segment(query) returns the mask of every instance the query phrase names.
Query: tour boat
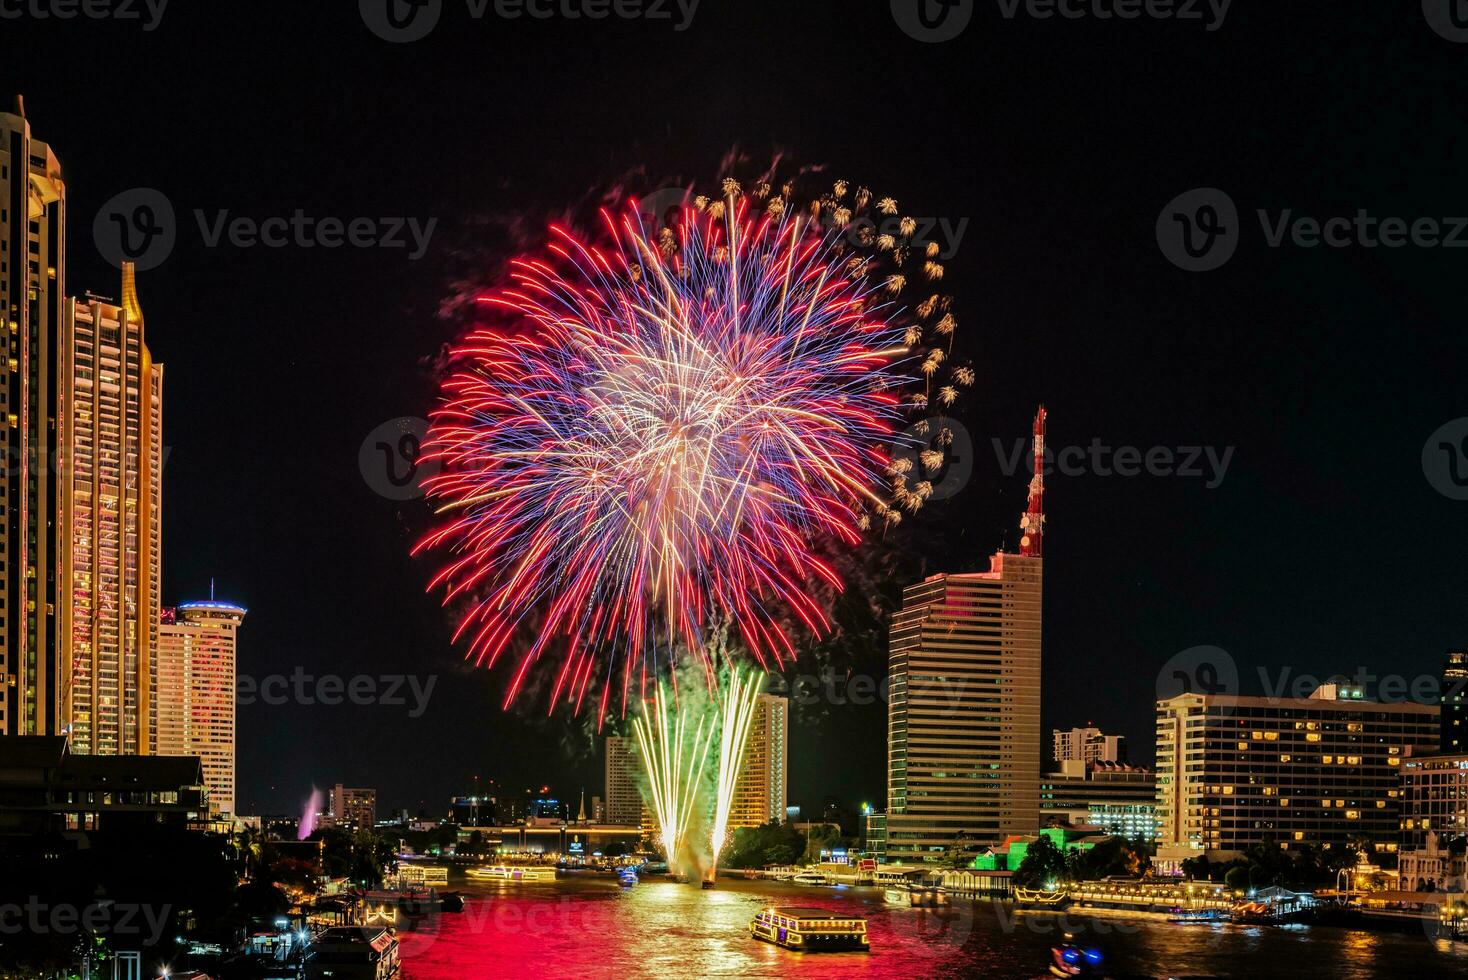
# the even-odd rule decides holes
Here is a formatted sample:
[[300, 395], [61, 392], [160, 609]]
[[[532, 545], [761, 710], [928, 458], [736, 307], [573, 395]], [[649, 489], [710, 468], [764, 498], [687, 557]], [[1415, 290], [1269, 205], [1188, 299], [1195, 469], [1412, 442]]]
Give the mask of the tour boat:
[[1030, 889], [1022, 887], [1015, 887], [1014, 894], [1016, 904], [1023, 907], [1047, 909], [1059, 909], [1064, 907], [1069, 901], [1067, 893], [1063, 890]]
[[1230, 921], [1230, 914], [1225, 910], [1218, 908], [1190, 909], [1173, 908], [1168, 914], [1167, 922], [1177, 924], [1211, 924], [1224, 923]]
[[889, 904], [905, 907], [922, 908], [945, 907], [951, 904], [946, 889], [940, 886], [908, 883], [889, 885], [884, 892], [885, 901]]
[[523, 882], [555, 881], [556, 872], [554, 867], [493, 866], [474, 868], [467, 871], [468, 877], [480, 880], [489, 880]]
[[847, 915], [824, 909], [807, 907], [768, 907], [757, 913], [750, 923], [751, 934], [754, 938], [793, 950], [810, 952], [847, 950], [868, 951], [867, 923], [863, 916]]
[[795, 884], [810, 885], [824, 885], [828, 884], [826, 876], [822, 873], [813, 871], [804, 871], [794, 875], [790, 880]]

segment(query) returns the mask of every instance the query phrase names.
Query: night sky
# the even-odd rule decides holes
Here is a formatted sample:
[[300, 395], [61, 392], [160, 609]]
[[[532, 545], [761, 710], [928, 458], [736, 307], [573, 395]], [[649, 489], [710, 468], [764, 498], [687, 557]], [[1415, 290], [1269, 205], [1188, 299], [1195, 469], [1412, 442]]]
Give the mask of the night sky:
[[[543, 701], [501, 713], [504, 674], [469, 671], [426, 584], [430, 566], [407, 555], [425, 519], [422, 504], [385, 501], [363, 480], [357, 450], [379, 423], [428, 411], [435, 386], [430, 360], [456, 331], [438, 312], [478, 235], [521, 214], [537, 222], [629, 170], [713, 179], [731, 146], [765, 158], [776, 151], [897, 197], [907, 213], [969, 222], [947, 274], [978, 381], [959, 413], [977, 445], [972, 481], [901, 534], [929, 572], [981, 570], [997, 546], [1015, 548], [1026, 477], [1003, 473], [991, 439], [1008, 453], [1042, 400], [1050, 412], [1052, 446], [1232, 447], [1226, 477], [1053, 475], [1047, 486], [1045, 729], [1092, 722], [1126, 734], [1147, 764], [1159, 668], [1179, 651], [1206, 644], [1229, 651], [1248, 691], [1260, 691], [1258, 671], [1434, 673], [1448, 647], [1466, 642], [1468, 503], [1437, 492], [1423, 471], [1423, 446], [1438, 427], [1464, 416], [1463, 251], [1447, 248], [1269, 247], [1255, 212], [1444, 219], [1468, 214], [1468, 147], [1460, 133], [1468, 48], [1436, 34], [1416, 3], [1234, 2], [1218, 31], [1204, 21], [1034, 18], [982, 1], [956, 40], [923, 44], [902, 32], [884, 0], [703, 0], [686, 31], [667, 20], [474, 19], [450, 0], [434, 33], [416, 43], [388, 44], [367, 29], [355, 3], [171, 3], [154, 31], [132, 21], [2, 19], [5, 90], [23, 92], [34, 132], [59, 154], [68, 184], [69, 291], [117, 296], [116, 275], [93, 243], [92, 218], [110, 197], [135, 186], [160, 189], [178, 212], [178, 243], [165, 263], [139, 276], [151, 350], [165, 366], [164, 602], [218, 594], [250, 607], [241, 636], [241, 674], [437, 675], [427, 712], [412, 719], [407, 706], [245, 705], [239, 715], [238, 810], [297, 813], [314, 783], [377, 786], [381, 807], [439, 812], [479, 779], [600, 793], [600, 761], [577, 723], [542, 719]], [[825, 797], [882, 801], [886, 712], [877, 704], [802, 710], [791, 742], [791, 801], [813, 807]], [[194, 214], [438, 219], [426, 256], [411, 262], [403, 249], [206, 248]], [[1154, 227], [1166, 203], [1197, 186], [1224, 189], [1239, 209], [1237, 254], [1213, 272], [1179, 270], [1160, 251]]]

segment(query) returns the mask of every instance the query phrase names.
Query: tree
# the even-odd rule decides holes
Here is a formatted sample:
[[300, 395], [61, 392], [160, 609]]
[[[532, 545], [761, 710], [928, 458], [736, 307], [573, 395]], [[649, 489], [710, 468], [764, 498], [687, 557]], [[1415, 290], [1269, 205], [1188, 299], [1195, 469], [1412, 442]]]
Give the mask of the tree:
[[762, 826], [735, 829], [732, 844], [724, 851], [724, 866], [734, 868], [758, 868], [770, 864], [787, 865], [796, 863], [805, 851], [807, 840], [804, 834], [789, 825], [772, 822]]
[[1021, 887], [1046, 887], [1052, 882], [1065, 878], [1067, 871], [1065, 856], [1048, 836], [1042, 836], [1029, 846], [1025, 857], [1013, 876], [1014, 884]]
[[807, 834], [806, 845], [802, 858], [803, 863], [809, 864], [819, 862], [822, 851], [842, 846], [846, 839], [842, 837], [840, 827], [826, 824], [810, 828]]
[[1229, 888], [1238, 889], [1245, 889], [1250, 883], [1250, 873], [1249, 866], [1241, 863], [1229, 868], [1224, 877], [1224, 882]]

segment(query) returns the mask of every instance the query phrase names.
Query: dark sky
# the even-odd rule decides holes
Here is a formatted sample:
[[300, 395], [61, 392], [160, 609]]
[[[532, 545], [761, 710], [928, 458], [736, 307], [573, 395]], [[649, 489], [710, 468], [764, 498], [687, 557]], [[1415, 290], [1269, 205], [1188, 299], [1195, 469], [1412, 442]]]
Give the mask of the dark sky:
[[[949, 277], [979, 381], [960, 415], [979, 446], [973, 480], [958, 497], [929, 509], [927, 570], [977, 570], [1000, 543], [1014, 547], [1025, 479], [1002, 474], [990, 440], [1022, 437], [1038, 401], [1050, 408], [1052, 446], [1233, 447], [1227, 478], [1055, 476], [1049, 481], [1044, 701], [1048, 725], [1092, 722], [1127, 734], [1147, 762], [1159, 668], [1177, 652], [1207, 644], [1229, 651], [1248, 689], [1259, 689], [1258, 671], [1432, 673], [1449, 645], [1465, 642], [1467, 504], [1437, 492], [1423, 473], [1422, 447], [1437, 427], [1468, 414], [1464, 397], [1463, 250], [1268, 247], [1255, 212], [1419, 218], [1468, 215], [1468, 150], [1460, 133], [1468, 48], [1436, 35], [1415, 3], [1235, 2], [1216, 32], [1197, 21], [1012, 18], [983, 1], [958, 39], [922, 44], [901, 31], [884, 0], [703, 0], [687, 31], [666, 21], [474, 19], [454, 0], [426, 40], [390, 45], [368, 31], [353, 2], [171, 3], [155, 31], [127, 21], [3, 19], [5, 89], [24, 92], [35, 133], [56, 148], [69, 184], [70, 290], [116, 295], [115, 276], [93, 243], [92, 218], [109, 197], [136, 186], [162, 190], [179, 214], [178, 242], [168, 260], [139, 279], [153, 354], [166, 365], [165, 601], [201, 597], [210, 582], [251, 609], [240, 639], [242, 674], [437, 675], [428, 712], [413, 720], [404, 706], [251, 705], [241, 708], [238, 799], [241, 812], [297, 811], [313, 783], [378, 786], [384, 806], [436, 811], [475, 777], [598, 793], [601, 769], [565, 724], [499, 712], [503, 677], [464, 670], [426, 582], [428, 567], [407, 557], [422, 511], [376, 496], [357, 467], [358, 446], [382, 421], [426, 412], [434, 386], [424, 363], [453, 333], [435, 312], [458, 269], [449, 255], [487, 220], [556, 210], [631, 167], [712, 178], [729, 147], [786, 152], [896, 196], [910, 213], [969, 220]], [[883, 708], [827, 706], [797, 724], [792, 747], [791, 801], [882, 799], [885, 765]], [[302, 210], [309, 216], [437, 218], [437, 234], [420, 262], [395, 249], [206, 248], [192, 212], [266, 218]], [[1215, 272], [1183, 272], [1162, 255], [1153, 230], [1164, 204], [1193, 187], [1224, 189], [1242, 215], [1237, 254]]]

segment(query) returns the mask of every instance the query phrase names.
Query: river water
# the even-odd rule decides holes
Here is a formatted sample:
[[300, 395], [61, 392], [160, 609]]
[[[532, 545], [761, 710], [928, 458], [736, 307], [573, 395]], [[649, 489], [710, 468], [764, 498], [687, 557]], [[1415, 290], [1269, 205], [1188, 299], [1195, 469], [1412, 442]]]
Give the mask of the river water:
[[[1468, 976], [1468, 944], [1436, 943], [1420, 933], [1398, 934], [1315, 927], [1182, 926], [1118, 916], [1095, 917], [1032, 912], [1014, 913], [1007, 904], [958, 899], [950, 911], [887, 907], [878, 888], [804, 887], [779, 882], [722, 879], [714, 891], [651, 878], [625, 891], [610, 877], [565, 873], [556, 883], [510, 885], [465, 883], [466, 910], [420, 920], [401, 929], [404, 980], [466, 980], [495, 977], [616, 978], [749, 977], [873, 978], [964, 977], [1023, 978], [1044, 976], [1051, 946], [1065, 929], [1103, 951], [1109, 974], [1120, 977], [1215, 976], [1245, 978], [1306, 977], [1355, 978]], [[747, 923], [766, 905], [813, 905], [867, 916], [871, 953], [800, 954], [751, 939]]]

